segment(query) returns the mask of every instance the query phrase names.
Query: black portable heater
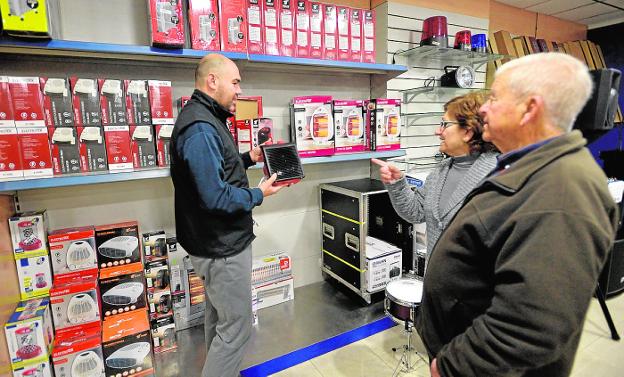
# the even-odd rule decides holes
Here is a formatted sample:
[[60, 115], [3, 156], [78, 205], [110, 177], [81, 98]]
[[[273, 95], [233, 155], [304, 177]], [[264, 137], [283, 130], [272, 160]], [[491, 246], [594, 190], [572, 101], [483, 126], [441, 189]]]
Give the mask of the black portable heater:
[[284, 144], [274, 144], [261, 146], [264, 159], [264, 173], [267, 178], [277, 173], [277, 178], [274, 185], [287, 185], [296, 183], [305, 177], [297, 149], [295, 144], [290, 143]]

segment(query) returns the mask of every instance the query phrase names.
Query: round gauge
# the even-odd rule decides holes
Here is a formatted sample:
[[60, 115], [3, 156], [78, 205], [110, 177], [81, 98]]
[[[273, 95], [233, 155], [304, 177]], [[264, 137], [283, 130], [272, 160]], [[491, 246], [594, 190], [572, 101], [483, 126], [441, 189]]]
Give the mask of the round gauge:
[[458, 87], [463, 88], [471, 88], [474, 83], [475, 76], [475, 72], [471, 67], [467, 66], [459, 66], [456, 70], [455, 75], [455, 79]]

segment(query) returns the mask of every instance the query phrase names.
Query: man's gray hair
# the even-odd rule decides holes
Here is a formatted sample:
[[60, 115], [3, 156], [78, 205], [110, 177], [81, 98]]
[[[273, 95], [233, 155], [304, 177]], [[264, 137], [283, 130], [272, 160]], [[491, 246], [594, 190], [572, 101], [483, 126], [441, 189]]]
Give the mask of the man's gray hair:
[[593, 83], [586, 66], [574, 57], [561, 53], [538, 53], [515, 59], [501, 66], [496, 72], [497, 77], [504, 74], [507, 80], [507, 88], [521, 100], [533, 95], [541, 96], [544, 102], [545, 110], [545, 115], [551, 123], [566, 132], [570, 131], [578, 115], [590, 97], [593, 87]]

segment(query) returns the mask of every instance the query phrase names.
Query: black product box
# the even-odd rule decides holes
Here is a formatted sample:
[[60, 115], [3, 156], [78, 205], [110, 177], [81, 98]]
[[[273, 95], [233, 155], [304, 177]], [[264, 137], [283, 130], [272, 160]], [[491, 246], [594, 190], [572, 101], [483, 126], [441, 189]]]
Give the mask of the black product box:
[[148, 94], [148, 80], [124, 80], [124, 85], [126, 100], [127, 122], [131, 125], [151, 125], [152, 123], [151, 112]]
[[50, 142], [50, 146], [53, 170], [55, 175], [76, 174], [81, 173], [80, 158], [80, 151], [76, 129], [72, 127], [47, 127]]
[[133, 160], [133, 167], [136, 169], [149, 168], [153, 168], [157, 167], [157, 161], [154, 131], [151, 125], [130, 125], [130, 134], [131, 148]]
[[86, 172], [107, 171], [108, 167], [105, 140], [103, 127], [77, 127], [79, 144], [81, 165], [81, 171]]
[[144, 311], [147, 305], [145, 290], [145, 276], [143, 271], [139, 270], [128, 274], [117, 276], [104, 278], [100, 278], [100, 292], [102, 307], [102, 313], [105, 321], [114, 320], [116, 315], [130, 312], [140, 310]]
[[76, 126], [101, 126], [102, 124], [99, 93], [98, 88], [98, 81], [95, 79], [91, 79], [74, 77], [70, 77], [70, 81], [72, 92], [72, 97], [74, 116], [74, 121]]
[[167, 239], [166, 235], [164, 230], [155, 231], [146, 233], [143, 233], [142, 238], [143, 251], [146, 263], [151, 261], [160, 260], [158, 259], [166, 260], [168, 254]]
[[164, 290], [160, 290], [150, 289], [147, 295], [148, 296], [150, 319], [159, 319], [164, 317], [173, 316], [173, 307], [172, 296], [169, 288]]
[[72, 103], [72, 97], [68, 78], [50, 78], [40, 77], [40, 85], [43, 96], [45, 117], [47, 127], [74, 127]]
[[124, 267], [137, 263], [142, 266], [142, 261], [141, 254], [139, 250], [139, 238], [138, 223], [135, 221], [126, 222], [106, 225], [96, 226], [95, 231], [96, 246], [98, 250], [98, 264], [101, 270], [100, 277], [110, 277], [130, 272], [124, 271]]
[[169, 316], [164, 318], [153, 320], [150, 323], [153, 343], [153, 348], [155, 353], [160, 353], [177, 348], [175, 324], [173, 316]]
[[123, 314], [108, 322], [104, 322], [102, 336], [102, 348], [104, 359], [104, 365], [106, 376], [114, 376], [135, 377], [152, 375], [154, 372], [154, 361], [151, 336], [150, 325], [145, 311], [137, 311]]
[[100, 103], [102, 114], [102, 125], [107, 126], [123, 126], [128, 124], [126, 116], [126, 99], [124, 93], [124, 83], [122, 80], [112, 79], [98, 79], [99, 92], [100, 98]]

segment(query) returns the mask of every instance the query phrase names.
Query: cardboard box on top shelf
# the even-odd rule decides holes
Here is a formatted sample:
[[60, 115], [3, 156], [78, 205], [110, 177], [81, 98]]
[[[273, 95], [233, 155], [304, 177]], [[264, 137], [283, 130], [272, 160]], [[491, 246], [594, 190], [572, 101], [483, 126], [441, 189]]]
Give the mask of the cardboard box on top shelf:
[[350, 60], [351, 56], [351, 38], [350, 25], [351, 27], [350, 18], [350, 8], [342, 6], [337, 6], [337, 19], [338, 41], [338, 53], [337, 60], [346, 61]]
[[376, 63], [376, 47], [375, 49], [376, 41], [376, 15], [375, 10], [369, 10], [366, 9], [362, 10], [363, 14], [362, 21], [363, 21], [362, 30], [362, 61], [366, 63]]
[[296, 0], [295, 19], [295, 37], [296, 43], [295, 56], [306, 58], [310, 56], [310, 4], [308, 0]]
[[16, 127], [14, 119], [13, 106], [10, 93], [9, 84], [9, 76], [0, 76], [0, 128], [9, 127], [13, 128]]
[[338, 56], [338, 42], [337, 19], [337, 14], [336, 5], [330, 4], [323, 4], [324, 22], [323, 30], [324, 46], [323, 59], [333, 60], [337, 60]]
[[248, 52], [251, 54], [264, 54], [264, 19], [264, 0], [248, 0], [247, 5], [248, 36]]
[[323, 58], [324, 43], [323, 42], [323, 26], [324, 28], [323, 15], [324, 17], [322, 4], [318, 2], [310, 2], [309, 25], [310, 23], [310, 47], [309, 54], [310, 58], [321, 59]]
[[350, 45], [351, 51], [349, 60], [356, 62], [362, 62], [362, 39], [363, 29], [362, 31], [363, 23], [363, 10], [355, 8], [349, 8], [350, 36]]
[[219, 20], [220, 28], [221, 50], [223, 51], [247, 53], [248, 36], [247, 0], [229, 0], [227, 1], [219, 1]]
[[285, 56], [295, 56], [295, 34], [296, 30], [295, 23], [295, 11], [296, 7], [295, 0], [276, 0], [280, 2], [279, 11], [279, 29], [280, 55]]
[[100, 105], [98, 82], [96, 79], [86, 78], [80, 78], [73, 76], [70, 79], [70, 84], [72, 92], [72, 97], [75, 127], [86, 126], [102, 126], [102, 117]]
[[220, 47], [219, 13], [217, 0], [188, 0], [188, 11], [191, 46], [192, 49], [200, 50], [219, 51]]
[[280, 55], [280, 30], [279, 25], [282, 0], [261, 0], [263, 3], [264, 13], [263, 17], [264, 27], [263, 31], [264, 53], [268, 55]]
[[154, 46], [180, 48], [184, 47], [185, 39], [185, 15], [183, 11], [182, 0], [149, 0], [147, 4], [148, 8], [150, 39], [150, 44]]

